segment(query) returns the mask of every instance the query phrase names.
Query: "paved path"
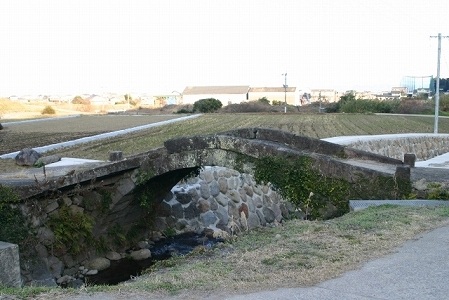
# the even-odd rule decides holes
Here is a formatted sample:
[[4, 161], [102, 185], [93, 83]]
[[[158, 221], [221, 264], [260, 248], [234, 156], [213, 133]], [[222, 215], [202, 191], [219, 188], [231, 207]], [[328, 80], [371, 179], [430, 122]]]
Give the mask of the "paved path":
[[224, 298], [231, 300], [275, 300], [288, 299], [305, 300], [316, 299], [327, 300], [346, 299], [350, 300], [375, 299], [427, 299], [449, 299], [449, 225], [424, 234], [419, 239], [410, 241], [405, 244], [394, 253], [367, 263], [359, 270], [349, 272], [338, 278], [324, 282], [310, 288], [295, 288], [261, 292]]

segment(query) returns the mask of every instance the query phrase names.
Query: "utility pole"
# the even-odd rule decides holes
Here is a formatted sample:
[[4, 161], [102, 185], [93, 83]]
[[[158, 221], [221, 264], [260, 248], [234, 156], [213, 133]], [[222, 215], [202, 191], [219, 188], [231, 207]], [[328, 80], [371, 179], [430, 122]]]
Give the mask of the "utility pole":
[[439, 94], [440, 72], [440, 68], [441, 48], [441, 39], [444, 38], [449, 38], [449, 36], [442, 36], [439, 32], [437, 36], [429, 36], [432, 38], [438, 38], [438, 47], [437, 68], [436, 88], [435, 95], [435, 108], [434, 129], [434, 134], [438, 134], [438, 124], [439, 104]]
[[284, 86], [283, 84], [284, 90], [284, 113], [288, 112], [287, 111], [287, 104], [286, 100], [287, 88], [288, 87], [287, 82], [287, 73], [285, 73], [280, 75], [284, 76]]

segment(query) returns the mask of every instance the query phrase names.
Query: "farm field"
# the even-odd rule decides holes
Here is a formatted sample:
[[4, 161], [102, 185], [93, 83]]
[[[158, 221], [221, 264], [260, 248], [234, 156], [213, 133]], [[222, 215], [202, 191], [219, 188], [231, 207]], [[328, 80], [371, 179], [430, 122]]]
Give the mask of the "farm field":
[[[163, 145], [164, 141], [176, 137], [215, 133], [238, 128], [251, 127], [261, 127], [278, 129], [301, 135], [317, 138], [351, 135], [363, 135], [409, 133], [433, 133], [434, 118], [430, 116], [385, 115], [363, 114], [262, 114], [206, 114], [197, 118], [140, 131], [104, 140], [92, 142], [69, 148], [56, 150], [60, 156], [106, 160], [109, 151], [118, 150], [123, 151], [125, 156], [138, 154]], [[18, 151], [26, 147], [31, 148], [93, 135], [171, 119], [182, 115], [113, 115], [84, 115], [79, 117], [17, 124], [5, 127], [0, 133], [0, 154]], [[449, 133], [449, 119], [441, 118], [439, 124], [439, 133]]]
[[3, 123], [4, 129], [0, 131], [0, 155], [7, 153], [18, 151], [26, 147], [32, 148], [72, 140], [83, 137], [114, 131], [174, 119], [179, 117], [179, 115], [170, 115], [81, 115], [69, 117], [40, 119], [36, 121], [30, 122], [16, 123], [16, 121], [9, 123]]

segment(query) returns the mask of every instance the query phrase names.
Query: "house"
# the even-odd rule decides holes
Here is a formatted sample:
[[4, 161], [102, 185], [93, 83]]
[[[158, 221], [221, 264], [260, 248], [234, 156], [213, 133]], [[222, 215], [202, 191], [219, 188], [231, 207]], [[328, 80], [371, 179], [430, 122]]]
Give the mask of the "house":
[[167, 105], [174, 105], [179, 104], [177, 95], [170, 94], [166, 94], [164, 95], [156, 95], [152, 96], [153, 100], [153, 106], [158, 108], [159, 107], [163, 107]]
[[340, 93], [335, 90], [331, 89], [312, 89], [311, 92], [311, 102], [321, 102], [319, 101], [328, 102], [338, 102], [340, 98]]
[[369, 91], [363, 91], [361, 92], [355, 92], [355, 95], [356, 99], [375, 99], [376, 97], [377, 96], [373, 93]]
[[403, 97], [407, 97], [408, 93], [408, 88], [406, 87], [392, 87], [391, 92], [394, 97], [403, 98]]
[[237, 104], [248, 100], [249, 86], [187, 86], [184, 90], [182, 94], [183, 104], [192, 104], [201, 99], [214, 98], [221, 101], [223, 105], [233, 104]]
[[95, 105], [102, 105], [109, 104], [109, 99], [102, 96], [96, 95], [92, 95], [85, 100], [89, 100], [90, 104]]
[[297, 95], [297, 91], [296, 87], [287, 87], [286, 89], [283, 87], [251, 87], [249, 90], [249, 96], [248, 100], [253, 101], [257, 100], [264, 97], [272, 102], [277, 101], [284, 103], [285, 101], [290, 105], [300, 105], [299, 99], [299, 95]]

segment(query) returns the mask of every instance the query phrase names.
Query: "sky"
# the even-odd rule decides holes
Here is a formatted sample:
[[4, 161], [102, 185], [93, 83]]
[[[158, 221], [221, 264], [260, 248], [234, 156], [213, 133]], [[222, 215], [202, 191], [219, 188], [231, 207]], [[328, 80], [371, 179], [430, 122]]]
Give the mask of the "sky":
[[[174, 91], [182, 92], [186, 86], [229, 85], [249, 85], [255, 87], [282, 86], [287, 78], [287, 85], [303, 90], [323, 88], [340, 90], [385, 91], [399, 85], [403, 76], [436, 76], [437, 64], [438, 40], [429, 36], [449, 35], [449, 0], [312, 0], [230, 0], [224, 1], [202, 0], [167, 0], [161, 1], [139, 0], [1, 0], [0, 8], [0, 95], [47, 94], [72, 94], [114, 92], [119, 93], [170, 93]], [[449, 38], [442, 38], [441, 78], [449, 78]]]

